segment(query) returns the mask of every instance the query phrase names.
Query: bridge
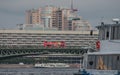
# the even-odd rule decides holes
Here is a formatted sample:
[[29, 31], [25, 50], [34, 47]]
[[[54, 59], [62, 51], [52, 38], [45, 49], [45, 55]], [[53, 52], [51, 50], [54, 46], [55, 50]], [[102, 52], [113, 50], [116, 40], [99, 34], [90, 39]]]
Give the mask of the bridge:
[[73, 54], [82, 54], [86, 53], [88, 49], [86, 48], [87, 49], [80, 47], [71, 47], [57, 48], [46, 48], [48, 47], [44, 48], [46, 47], [32, 48], [33, 47], [29, 48], [0, 48], [0, 58], [6, 57], [17, 56], [31, 55], [38, 54], [46, 54], [59, 53]]

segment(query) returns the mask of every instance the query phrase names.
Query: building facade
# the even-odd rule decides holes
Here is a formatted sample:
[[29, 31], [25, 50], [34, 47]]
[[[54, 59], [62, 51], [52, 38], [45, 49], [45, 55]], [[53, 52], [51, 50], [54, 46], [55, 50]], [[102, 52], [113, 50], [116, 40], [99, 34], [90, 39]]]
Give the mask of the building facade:
[[40, 8], [41, 15], [40, 13], [42, 25], [44, 25], [44, 27], [49, 28], [57, 27], [56, 26], [56, 12], [58, 8], [51, 6], [45, 6], [47, 7]]
[[66, 31], [73, 30], [71, 31], [80, 30], [91, 30], [91, 26], [88, 21], [84, 20], [78, 15], [77, 16], [77, 11], [76, 11], [73, 9], [64, 8], [60, 8], [52, 6], [46, 6], [38, 9], [34, 9], [26, 11], [26, 24], [40, 24], [44, 26], [44, 27], [51, 28], [56, 28], [61, 31]]
[[88, 21], [83, 20], [79, 20], [79, 18], [75, 18], [72, 22], [72, 27], [70, 28], [74, 31], [82, 31], [80, 30], [85, 31], [85, 30], [88, 31], [92, 29], [91, 26]]
[[33, 9], [31, 10], [26, 10], [26, 24], [37, 24], [41, 23], [40, 16], [41, 18], [40, 13], [38, 9]]
[[7, 48], [12, 47], [19, 47], [17, 48], [26, 47], [31, 47], [29, 46], [39, 48], [44, 46], [44, 41], [52, 42], [56, 41], [54, 42], [64, 41], [65, 43], [66, 48], [67, 46], [73, 46], [85, 47], [92, 46], [90, 47], [95, 48], [95, 43], [98, 38], [98, 33], [97, 31], [93, 31], [92, 35], [91, 36], [90, 31], [40, 31], [36, 30], [38, 31], [33, 30], [35, 31], [27, 30], [0, 30], [0, 47], [7, 47], [5, 48], [9, 47]]

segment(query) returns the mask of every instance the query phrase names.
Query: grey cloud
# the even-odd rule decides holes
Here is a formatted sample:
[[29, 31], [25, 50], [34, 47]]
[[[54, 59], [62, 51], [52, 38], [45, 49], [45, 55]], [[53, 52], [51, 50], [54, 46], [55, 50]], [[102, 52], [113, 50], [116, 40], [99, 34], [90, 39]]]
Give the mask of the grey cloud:
[[[47, 5], [51, 5], [59, 7], [59, 6], [64, 7], [70, 7], [70, 1], [72, 0], [0, 0], [0, 26], [4, 25], [4, 24], [6, 25], [7, 23], [7, 26], [11, 27], [11, 25], [13, 26], [19, 23], [24, 23], [25, 21], [25, 10], [29, 9], [42, 7]], [[120, 7], [119, 9], [120, 5], [120, 0], [74, 0], [74, 8], [76, 8], [80, 11], [77, 13], [85, 19], [89, 21], [90, 21], [90, 23], [94, 26], [96, 26], [98, 23], [101, 17], [105, 17], [103, 18], [108, 19], [115, 17], [119, 17], [120, 19]], [[6, 23], [5, 19], [9, 20]], [[16, 21], [16, 19], [18, 19], [19, 17], [20, 19]]]
[[5, 13], [0, 13], [0, 29], [5, 28], [16, 28], [16, 24], [19, 24], [24, 23], [25, 17], [23, 16], [10, 15]]

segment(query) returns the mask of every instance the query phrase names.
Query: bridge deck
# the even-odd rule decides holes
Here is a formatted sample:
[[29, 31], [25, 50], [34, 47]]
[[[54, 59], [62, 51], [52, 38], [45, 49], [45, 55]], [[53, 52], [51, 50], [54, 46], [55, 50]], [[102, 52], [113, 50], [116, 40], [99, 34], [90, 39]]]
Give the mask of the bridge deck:
[[8, 48], [10, 49], [6, 48], [0, 48], [0, 57], [5, 57], [14, 56], [25, 55], [38, 54], [43, 54], [48, 53], [46, 54], [57, 53], [63, 53], [76, 54], [82, 54], [86, 52], [87, 52], [88, 49], [84, 49], [80, 47], [72, 47], [58, 48], [47, 48], [41, 47], [39, 48]]

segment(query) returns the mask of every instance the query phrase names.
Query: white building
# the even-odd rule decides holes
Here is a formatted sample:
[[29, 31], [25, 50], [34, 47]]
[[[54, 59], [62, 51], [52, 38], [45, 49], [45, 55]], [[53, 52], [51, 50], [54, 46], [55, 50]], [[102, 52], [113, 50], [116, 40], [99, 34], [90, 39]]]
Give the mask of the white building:
[[43, 42], [46, 41], [64, 41], [67, 47], [68, 46], [75, 46], [84, 47], [89, 45], [90, 42], [90, 44], [94, 49], [95, 47], [95, 43], [98, 38], [98, 31], [93, 31], [93, 33], [91, 36], [91, 31], [47, 31], [31, 30], [0, 30], [0, 47], [27, 47], [31, 46], [35, 47], [39, 47], [43, 46]]

